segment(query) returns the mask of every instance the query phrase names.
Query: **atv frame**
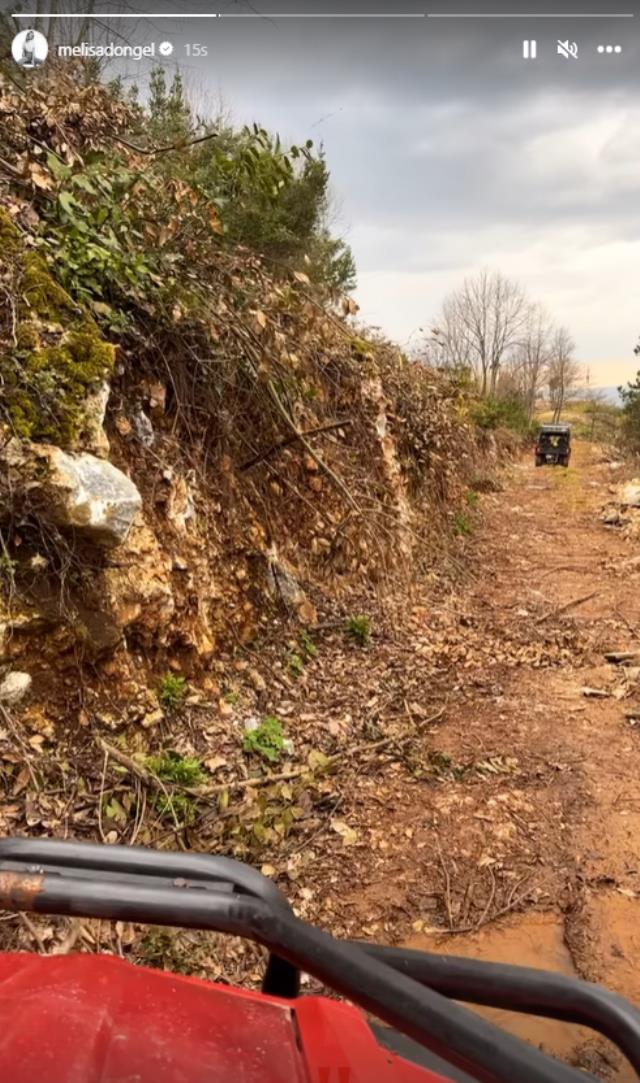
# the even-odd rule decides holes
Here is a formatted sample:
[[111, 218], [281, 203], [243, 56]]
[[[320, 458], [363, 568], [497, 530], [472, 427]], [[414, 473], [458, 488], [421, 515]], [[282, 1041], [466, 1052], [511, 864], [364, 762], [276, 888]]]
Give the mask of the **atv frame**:
[[[586, 1074], [550, 1057], [454, 1002], [459, 1001], [550, 1017], [590, 1027], [614, 1042], [638, 1072], [640, 1068], [640, 1013], [622, 998], [592, 984], [540, 970], [406, 950], [361, 942], [342, 942], [298, 919], [274, 884], [255, 870], [226, 857], [156, 851], [141, 847], [105, 846], [61, 840], [9, 838], [0, 841], [0, 909], [99, 918], [224, 932], [254, 940], [270, 951], [263, 982], [263, 995], [225, 990], [243, 1005], [249, 997], [271, 1003], [290, 1004], [298, 1013], [304, 1047], [304, 1007], [321, 998], [299, 997], [301, 969], [379, 1018], [388, 1026], [376, 1030], [377, 1041], [401, 1054], [397, 1064], [432, 1063], [420, 1047], [433, 1052], [452, 1068], [446, 1079], [478, 1079], [495, 1083], [585, 1083]], [[118, 960], [74, 956], [56, 959], [50, 966], [105, 962], [134, 974], [143, 970]], [[11, 1043], [3, 1040], [0, 1050], [0, 1075], [15, 1082], [24, 1078], [8, 1060]], [[310, 1075], [261, 1075], [260, 1079], [334, 1080], [316, 1071], [307, 1055]], [[399, 1071], [379, 1074], [379, 1079], [444, 1080], [430, 1072], [406, 1076]], [[197, 984], [213, 991], [221, 987], [161, 974], [175, 982], [177, 1004], [181, 986]], [[373, 1079], [372, 1074], [359, 1072], [356, 1065], [352, 1073], [334, 1075], [337, 1082]], [[0, 1017], [12, 1000], [2, 1000], [2, 973], [0, 969]], [[0, 956], [11, 972], [12, 962], [32, 956]], [[324, 1023], [322, 1033], [325, 1046], [335, 1032]], [[330, 1001], [320, 1001], [343, 1013], [354, 1010]], [[179, 1079], [204, 1079], [194, 1070], [193, 1075], [180, 1075]], [[237, 1072], [237, 1079], [257, 1078]], [[44, 969], [50, 958], [39, 960]]]

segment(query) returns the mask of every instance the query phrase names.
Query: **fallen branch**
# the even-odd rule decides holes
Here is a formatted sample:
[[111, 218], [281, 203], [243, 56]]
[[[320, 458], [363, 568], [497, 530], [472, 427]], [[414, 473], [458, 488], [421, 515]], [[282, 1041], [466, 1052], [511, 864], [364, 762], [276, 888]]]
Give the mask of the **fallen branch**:
[[551, 617], [558, 617], [569, 610], [585, 603], [595, 597], [599, 591], [593, 591], [588, 594], [577, 598], [559, 607], [555, 607], [551, 610], [541, 616], [535, 621], [536, 625], [544, 622]]
[[273, 444], [264, 451], [259, 453], [249, 460], [239, 466], [240, 471], [245, 471], [265, 460], [282, 449], [304, 438], [321, 434], [352, 425], [352, 419], [345, 419], [347, 420], [333, 422], [312, 428], [300, 433], [290, 435]]
[[350, 507], [359, 514], [360, 508], [346, 485], [339, 477], [324, 461], [316, 452], [305, 437], [298, 430], [293, 419], [282, 402], [273, 382], [270, 378], [266, 383], [273, 401], [281, 415], [292, 431], [293, 436], [298, 439], [309, 455], [314, 460], [318, 467], [333, 483], [338, 490], [342, 493]]
[[442, 931], [451, 935], [473, 933], [493, 921], [514, 910], [519, 904], [525, 900], [529, 893], [529, 885], [516, 896], [515, 892], [521, 885], [529, 880], [529, 877], [525, 877], [517, 885], [507, 903], [489, 915], [486, 911], [487, 909], [485, 906], [485, 912], [477, 923]]
[[449, 872], [443, 856], [440, 841], [438, 836], [436, 836], [438, 855], [444, 878], [445, 890], [445, 900], [449, 929], [448, 931], [453, 931], [453, 918], [451, 898], [451, 885]]
[[634, 627], [624, 615], [618, 609], [614, 609], [616, 614], [623, 622], [629, 631], [632, 636], [637, 639], [640, 639], [640, 629]]
[[[211, 786], [196, 788], [173, 782], [166, 784], [142, 765], [122, 751], [106, 742], [102, 737], [96, 737], [97, 744], [104, 753], [112, 758], [146, 785], [157, 787], [166, 795], [171, 789], [180, 791], [200, 799], [219, 794], [225, 791], [238, 792], [254, 787], [261, 787], [284, 781], [289, 781], [313, 772], [307, 764], [265, 776], [233, 780]], [[390, 736], [371, 742], [365, 742], [348, 748], [327, 758], [321, 769], [326, 771], [347, 757], [351, 758], [365, 752], [376, 752], [394, 743], [403, 743], [417, 735], [413, 730], [404, 734]], [[443, 715], [445, 708], [442, 707], [430, 717], [420, 723], [420, 729], [437, 720]]]

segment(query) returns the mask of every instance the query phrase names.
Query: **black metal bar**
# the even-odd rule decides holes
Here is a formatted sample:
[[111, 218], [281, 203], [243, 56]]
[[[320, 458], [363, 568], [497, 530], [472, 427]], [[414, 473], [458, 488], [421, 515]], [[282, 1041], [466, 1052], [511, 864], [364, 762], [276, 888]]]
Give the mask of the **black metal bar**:
[[[0, 838], [0, 871], [8, 862], [36, 868], [64, 869], [68, 875], [83, 878], [137, 876], [157, 878], [158, 886], [169, 879], [232, 885], [238, 891], [260, 899], [275, 907], [290, 913], [290, 904], [273, 882], [252, 868], [225, 856], [155, 850], [143, 847], [116, 845], [112, 846], [56, 839]], [[300, 971], [289, 962], [270, 955], [263, 978], [262, 989], [266, 993], [287, 998], [297, 997], [300, 989]]]
[[263, 900], [180, 888], [151, 888], [99, 880], [89, 881], [58, 874], [0, 872], [0, 906], [9, 909], [95, 917], [209, 929], [250, 937], [359, 1004], [484, 1083], [580, 1083], [584, 1076], [569, 1066], [551, 1058], [371, 956], [357, 946], [340, 943], [327, 934], [300, 921], [282, 906], [273, 906]]
[[506, 965], [453, 956], [380, 946], [364, 942], [356, 942], [371, 956], [445, 996], [470, 1003], [552, 1018], [589, 1027], [611, 1040], [622, 1050], [636, 1071], [640, 1074], [640, 1012], [628, 1001], [597, 985], [556, 973], [513, 965]]
[[188, 852], [158, 851], [144, 847], [118, 845], [108, 846], [71, 840], [18, 838], [0, 838], [0, 862], [6, 860], [37, 865], [56, 865], [72, 871], [91, 870], [102, 873], [133, 873], [164, 878], [179, 878], [208, 881], [217, 880], [229, 882], [244, 892], [290, 911], [289, 902], [273, 882], [249, 866], [224, 856]]

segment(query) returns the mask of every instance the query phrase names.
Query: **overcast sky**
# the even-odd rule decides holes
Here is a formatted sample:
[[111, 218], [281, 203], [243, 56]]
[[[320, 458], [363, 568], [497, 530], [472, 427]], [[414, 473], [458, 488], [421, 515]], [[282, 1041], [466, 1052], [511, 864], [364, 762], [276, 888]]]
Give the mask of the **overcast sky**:
[[[270, 12], [453, 12], [553, 11], [557, 4], [441, 3], [342, 3], [224, 0], [219, 5], [185, 1], [191, 12], [217, 11], [250, 17], [209, 20], [160, 20], [143, 25], [150, 40], [172, 39], [177, 59], [190, 84], [213, 103], [221, 99], [237, 121], [257, 120], [289, 139], [323, 141], [331, 172], [338, 228], [353, 248], [358, 268], [358, 299], [363, 317], [403, 343], [415, 342], [420, 327], [429, 325], [448, 290], [482, 266], [494, 267], [515, 278], [574, 334], [579, 359], [591, 368], [594, 384], [611, 385], [629, 378], [638, 366], [632, 350], [640, 335], [639, 279], [640, 275], [640, 20], [638, 0], [562, 5], [562, 12], [632, 11], [634, 19], [602, 19], [295, 19], [251, 17]], [[207, 43], [209, 58], [198, 62], [182, 60], [185, 41]], [[578, 59], [557, 56], [557, 40], [577, 41]], [[537, 39], [537, 60], [522, 59], [522, 38]], [[623, 46], [621, 54], [598, 54], [599, 43]], [[146, 11], [171, 11], [156, 2]]]

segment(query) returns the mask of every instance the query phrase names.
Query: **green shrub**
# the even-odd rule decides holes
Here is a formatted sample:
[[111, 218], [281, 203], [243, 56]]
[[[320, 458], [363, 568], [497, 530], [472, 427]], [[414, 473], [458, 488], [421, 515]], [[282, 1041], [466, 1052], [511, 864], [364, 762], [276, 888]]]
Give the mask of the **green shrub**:
[[473, 532], [473, 524], [468, 515], [464, 512], [460, 512], [454, 517], [453, 524], [453, 529], [455, 534], [459, 536], [470, 536]]
[[477, 506], [479, 502], [479, 496], [478, 492], [473, 489], [469, 489], [464, 493], [464, 498], [469, 507], [473, 508]]
[[496, 398], [490, 397], [481, 400], [475, 404], [471, 412], [472, 419], [478, 427], [484, 430], [491, 431], [501, 428], [508, 428], [527, 438], [532, 430], [532, 425], [525, 407], [517, 398]]
[[159, 794], [155, 796], [153, 802], [155, 809], [162, 818], [178, 824], [183, 827], [192, 824], [196, 818], [197, 804], [188, 794], [176, 793], [168, 795]]
[[205, 780], [205, 775], [199, 760], [193, 757], [184, 756], [172, 750], [147, 757], [145, 763], [148, 769], [160, 779], [165, 782], [179, 784], [185, 786], [197, 786]]
[[372, 628], [371, 621], [369, 617], [362, 615], [355, 615], [348, 618], [346, 626], [347, 635], [361, 646], [368, 646], [371, 640]]
[[187, 693], [186, 681], [184, 677], [178, 676], [168, 672], [162, 679], [158, 692], [158, 700], [161, 706], [166, 710], [175, 710], [180, 707], [183, 703]]
[[[640, 453], [640, 371], [638, 371], [635, 380], [618, 389], [622, 402], [622, 423], [623, 433], [630, 449]], [[640, 344], [634, 352], [640, 353]]]
[[270, 762], [277, 762], [284, 749], [284, 735], [281, 721], [275, 716], [267, 716], [259, 727], [245, 733], [243, 746], [246, 753], [259, 755]]

